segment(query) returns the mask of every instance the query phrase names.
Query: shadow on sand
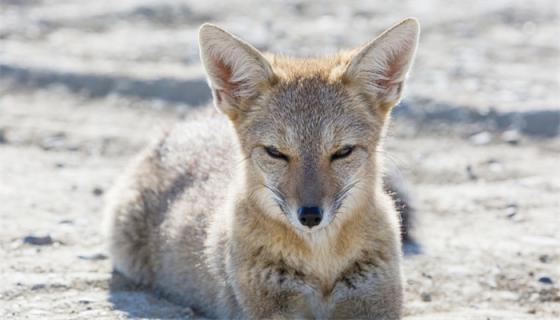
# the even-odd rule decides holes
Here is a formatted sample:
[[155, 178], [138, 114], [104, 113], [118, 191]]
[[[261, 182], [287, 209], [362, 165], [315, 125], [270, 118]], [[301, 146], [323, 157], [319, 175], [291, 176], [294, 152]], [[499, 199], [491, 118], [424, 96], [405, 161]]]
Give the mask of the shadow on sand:
[[109, 301], [112, 305], [114, 310], [120, 311], [130, 318], [135, 319], [143, 318], [144, 319], [148, 318], [167, 319], [189, 319], [194, 317], [191, 309], [174, 304], [170, 302], [150, 289], [133, 283], [118, 272], [113, 271], [109, 284], [110, 295], [109, 296]]

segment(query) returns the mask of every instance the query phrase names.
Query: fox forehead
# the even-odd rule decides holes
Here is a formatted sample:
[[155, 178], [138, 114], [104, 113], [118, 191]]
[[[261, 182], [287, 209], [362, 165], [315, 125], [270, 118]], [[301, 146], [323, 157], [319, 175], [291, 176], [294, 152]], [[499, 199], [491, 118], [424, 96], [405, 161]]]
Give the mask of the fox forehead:
[[368, 137], [372, 137], [378, 128], [378, 123], [373, 115], [368, 110], [367, 102], [358, 95], [354, 94], [340, 81], [330, 79], [326, 76], [330, 70], [322, 72], [308, 73], [304, 75], [292, 76], [281, 79], [263, 95], [263, 99], [254, 103], [258, 105], [248, 118], [250, 133], [259, 139], [262, 144], [285, 146], [294, 149], [296, 148], [319, 151], [346, 145], [352, 145], [365, 142]]

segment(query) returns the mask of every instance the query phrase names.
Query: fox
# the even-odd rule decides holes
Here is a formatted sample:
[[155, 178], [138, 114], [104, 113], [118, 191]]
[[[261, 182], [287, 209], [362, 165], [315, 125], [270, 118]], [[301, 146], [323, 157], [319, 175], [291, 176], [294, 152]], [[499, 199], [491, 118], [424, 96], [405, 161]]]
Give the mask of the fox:
[[160, 292], [173, 301], [190, 308], [197, 314], [220, 319], [401, 319], [403, 304], [401, 226], [393, 197], [384, 183], [383, 144], [392, 109], [402, 98], [404, 86], [417, 50], [420, 28], [416, 18], [407, 18], [360, 47], [324, 57], [291, 57], [262, 52], [238, 37], [212, 24], [203, 24], [199, 30], [200, 57], [206, 74], [216, 112], [203, 112], [177, 125], [144, 150], [114, 187], [105, 215], [110, 256], [114, 270], [134, 282]]

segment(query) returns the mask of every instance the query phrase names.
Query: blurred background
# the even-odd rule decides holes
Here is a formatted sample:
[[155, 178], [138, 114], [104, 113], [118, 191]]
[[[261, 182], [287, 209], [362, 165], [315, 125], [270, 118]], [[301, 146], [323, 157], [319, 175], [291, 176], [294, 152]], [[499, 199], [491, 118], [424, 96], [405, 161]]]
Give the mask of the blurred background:
[[210, 95], [198, 57], [197, 31], [200, 24], [211, 21], [234, 33], [260, 49], [289, 55], [316, 56], [360, 45], [407, 16], [418, 17], [422, 26], [420, 46], [404, 101], [394, 111], [394, 120], [387, 141], [387, 163], [396, 166], [411, 186], [418, 213], [414, 232], [422, 253], [404, 258], [407, 319], [552, 319], [560, 317], [560, 47], [560, 7], [556, 0], [522, 1], [445, 1], [441, 0], [405, 1], [220, 1], [122, 0], [118, 1], [0, 0], [0, 283], [0, 317], [5, 318], [44, 318], [139, 317], [172, 318], [190, 316], [187, 311], [145, 291], [110, 282], [110, 267], [99, 231], [104, 195], [135, 154], [161, 131], [209, 102]]

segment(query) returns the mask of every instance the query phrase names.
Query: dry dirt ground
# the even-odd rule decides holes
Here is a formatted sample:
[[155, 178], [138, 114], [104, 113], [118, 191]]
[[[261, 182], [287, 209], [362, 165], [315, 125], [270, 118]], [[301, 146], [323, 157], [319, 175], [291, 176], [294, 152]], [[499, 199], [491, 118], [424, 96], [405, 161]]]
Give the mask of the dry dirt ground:
[[[196, 57], [196, 27], [205, 20], [222, 23], [262, 48], [290, 53], [331, 52], [337, 48], [359, 44], [403, 16], [418, 16], [424, 26], [423, 40], [405, 108], [421, 110], [427, 101], [474, 110], [521, 114], [539, 109], [550, 113], [546, 126], [554, 125], [560, 109], [558, 15], [556, 1], [404, 1], [400, 4], [377, 1], [327, 2], [321, 5], [297, 1], [244, 2], [232, 1], [219, 5], [213, 1], [76, 1], [0, 0], [0, 319], [192, 318], [191, 311], [111, 276], [111, 268], [99, 230], [105, 194], [133, 156], [157, 134], [158, 130], [189, 116], [190, 110], [207, 99], [207, 92]], [[412, 186], [418, 209], [416, 235], [423, 253], [404, 258], [406, 281], [405, 311], [406, 319], [560, 319], [560, 139], [549, 129], [547, 139], [519, 134], [514, 125], [503, 131], [486, 121], [463, 121], [453, 118], [436, 122], [404, 114], [396, 118], [387, 140], [387, 162], [396, 165]]]

